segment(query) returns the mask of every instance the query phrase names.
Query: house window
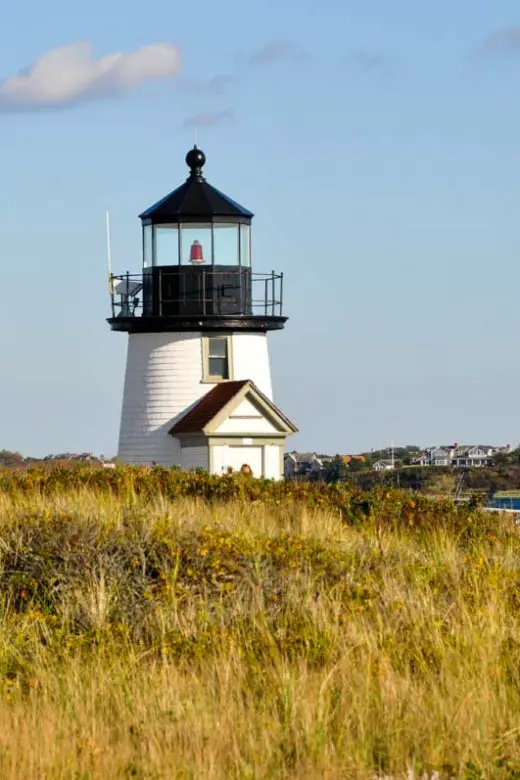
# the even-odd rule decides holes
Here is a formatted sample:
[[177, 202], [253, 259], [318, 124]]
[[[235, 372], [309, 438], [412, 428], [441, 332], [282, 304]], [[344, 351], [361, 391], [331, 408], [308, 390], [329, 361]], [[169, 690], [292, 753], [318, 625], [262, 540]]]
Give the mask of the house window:
[[205, 337], [203, 343], [204, 381], [209, 382], [217, 382], [231, 379], [231, 348], [230, 337], [218, 335]]

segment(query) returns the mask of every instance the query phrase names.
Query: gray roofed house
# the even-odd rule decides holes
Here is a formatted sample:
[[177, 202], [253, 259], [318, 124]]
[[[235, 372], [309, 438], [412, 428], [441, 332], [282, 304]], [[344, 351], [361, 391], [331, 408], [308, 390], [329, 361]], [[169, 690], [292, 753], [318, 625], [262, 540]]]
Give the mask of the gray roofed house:
[[319, 455], [315, 452], [304, 452], [300, 453], [295, 451], [285, 454], [284, 459], [284, 474], [286, 478], [304, 477], [309, 477], [314, 478], [324, 471], [326, 464], [331, 460], [330, 456]]
[[389, 459], [382, 459], [378, 461], [373, 465], [373, 470], [378, 471], [383, 471], [392, 470], [396, 467], [393, 461]]

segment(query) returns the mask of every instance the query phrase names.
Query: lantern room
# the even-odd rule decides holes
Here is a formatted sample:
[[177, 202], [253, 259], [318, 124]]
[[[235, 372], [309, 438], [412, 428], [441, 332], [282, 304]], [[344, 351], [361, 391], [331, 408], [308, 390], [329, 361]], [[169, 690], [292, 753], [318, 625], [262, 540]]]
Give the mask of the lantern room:
[[140, 215], [143, 227], [143, 268], [174, 266], [222, 265], [243, 268], [251, 268], [251, 222], [253, 214], [207, 183], [202, 174], [205, 158], [204, 153], [196, 147], [186, 155], [186, 161], [190, 169], [190, 175], [184, 184]]

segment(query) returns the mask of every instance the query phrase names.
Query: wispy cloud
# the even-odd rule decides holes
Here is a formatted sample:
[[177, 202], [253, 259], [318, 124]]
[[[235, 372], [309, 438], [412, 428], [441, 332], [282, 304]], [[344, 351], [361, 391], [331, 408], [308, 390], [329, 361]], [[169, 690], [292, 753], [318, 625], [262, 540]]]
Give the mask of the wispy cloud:
[[511, 26], [506, 28], [500, 29], [492, 33], [484, 39], [478, 48], [479, 53], [484, 54], [494, 54], [503, 55], [520, 54], [520, 27]]
[[361, 71], [379, 73], [388, 72], [390, 64], [388, 58], [383, 54], [366, 50], [357, 50], [348, 53], [345, 58], [345, 65]]
[[234, 118], [234, 112], [230, 107], [219, 111], [209, 112], [202, 112], [186, 119], [183, 123], [183, 128], [200, 128], [204, 127], [209, 128], [231, 120]]
[[227, 91], [233, 80], [232, 76], [227, 74], [219, 74], [210, 78], [197, 80], [183, 79], [179, 84], [180, 89], [193, 94], [218, 95], [225, 93]]
[[237, 56], [238, 63], [250, 66], [263, 66], [284, 61], [302, 61], [307, 59], [307, 55], [303, 52], [297, 49], [292, 42], [286, 40], [270, 41], [261, 48], [247, 55], [241, 54]]
[[117, 95], [136, 88], [146, 82], [175, 76], [181, 67], [179, 50], [175, 46], [165, 43], [155, 43], [129, 53], [116, 52], [96, 59], [92, 53], [91, 45], [86, 42], [77, 42], [48, 51], [25, 70], [0, 81], [0, 110], [26, 110], [46, 108], [63, 108], [84, 101]]

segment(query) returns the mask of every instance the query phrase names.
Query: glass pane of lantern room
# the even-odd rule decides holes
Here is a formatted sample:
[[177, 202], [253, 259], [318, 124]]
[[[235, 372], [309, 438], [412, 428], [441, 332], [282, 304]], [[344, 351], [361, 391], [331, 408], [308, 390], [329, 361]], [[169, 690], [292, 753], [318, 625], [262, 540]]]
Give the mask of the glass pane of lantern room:
[[212, 263], [212, 232], [210, 224], [194, 224], [185, 224], [181, 226], [181, 264], [195, 266]]
[[143, 267], [147, 268], [153, 265], [153, 230], [152, 225], [145, 225], [143, 228]]
[[244, 267], [249, 267], [251, 264], [251, 247], [250, 243], [251, 231], [250, 225], [242, 224], [240, 226], [240, 264]]
[[154, 251], [153, 266], [167, 266], [178, 265], [179, 261], [179, 238], [178, 227], [176, 224], [154, 225]]
[[239, 265], [239, 225], [235, 224], [221, 223], [214, 223], [214, 263], [220, 265]]

